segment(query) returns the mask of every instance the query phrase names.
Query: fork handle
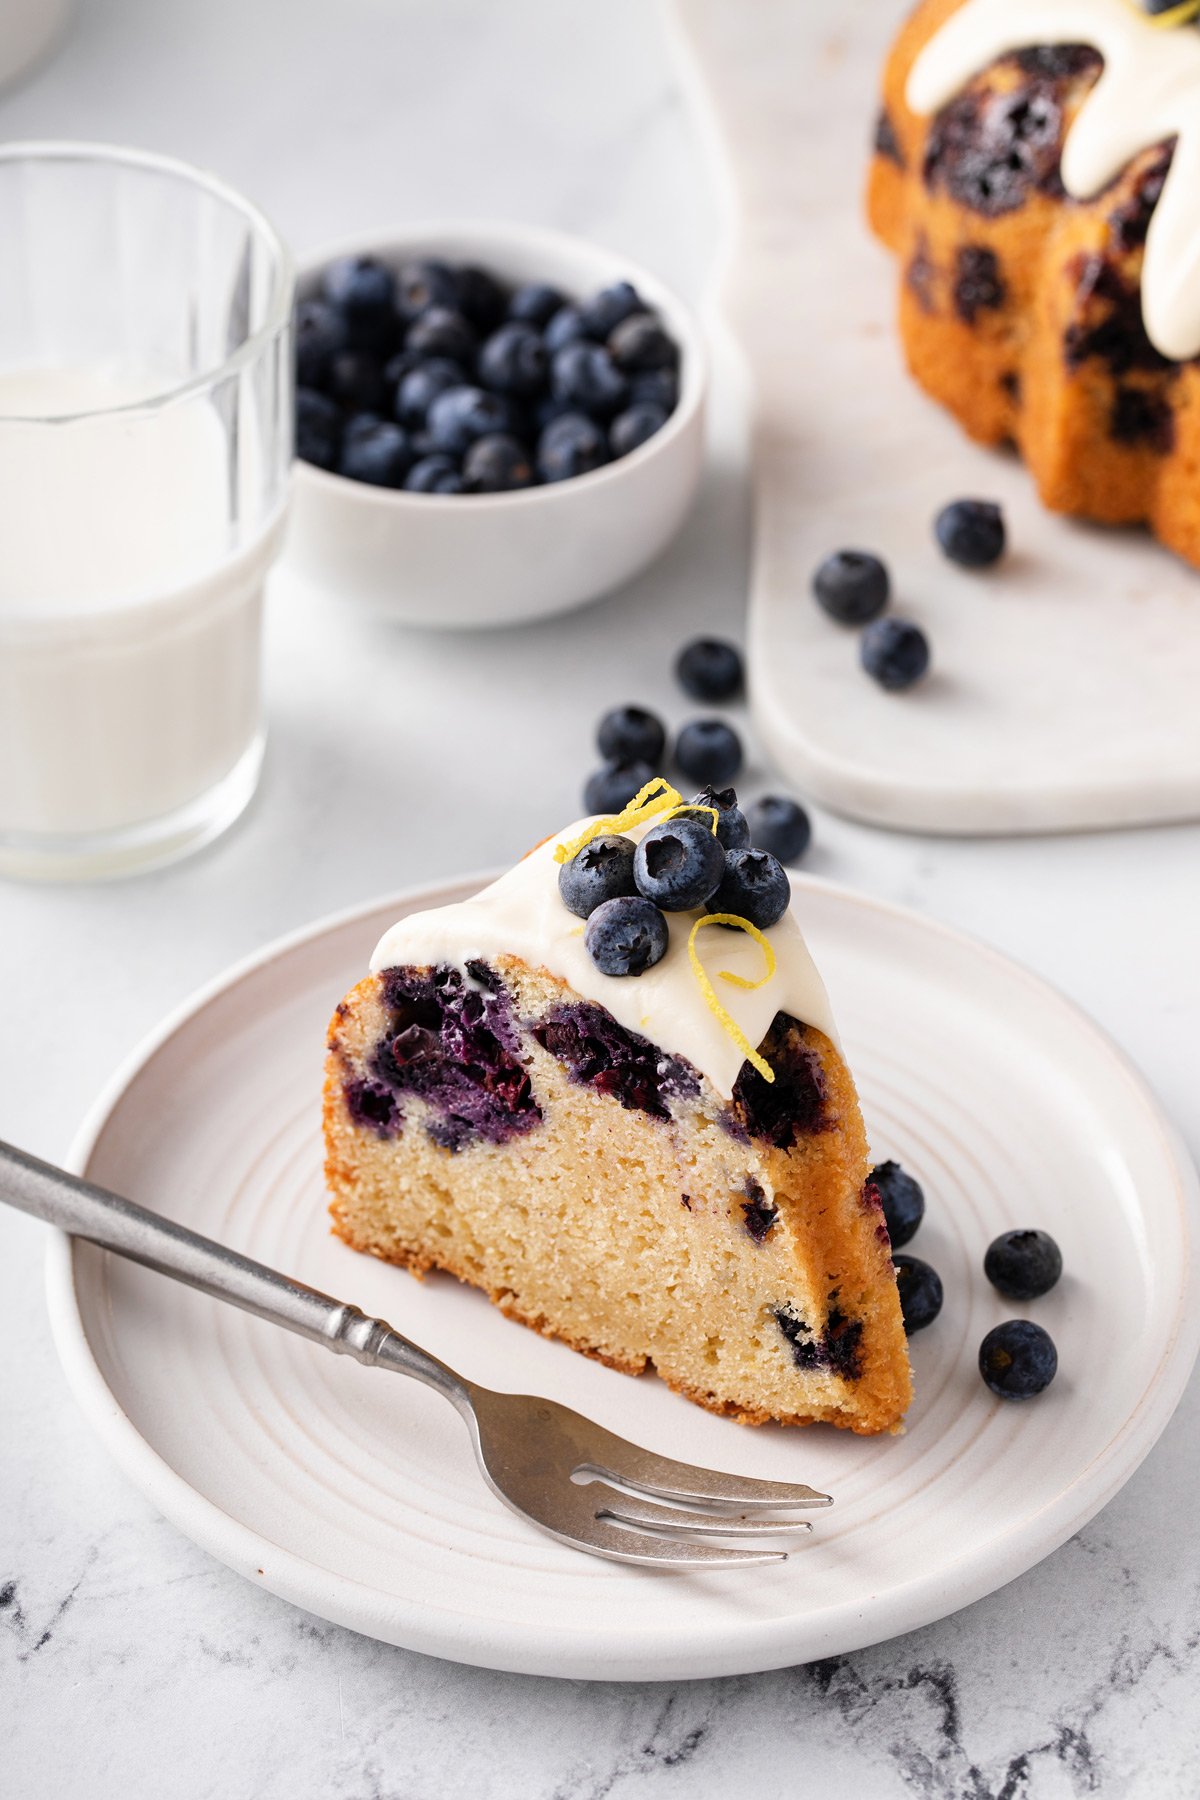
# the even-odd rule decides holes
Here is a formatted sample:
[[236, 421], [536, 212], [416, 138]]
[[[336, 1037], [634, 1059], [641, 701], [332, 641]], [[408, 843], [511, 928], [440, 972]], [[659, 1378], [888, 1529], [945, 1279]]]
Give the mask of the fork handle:
[[467, 1385], [448, 1367], [378, 1319], [107, 1190], [0, 1141], [0, 1200], [63, 1230], [263, 1318], [338, 1353], [348, 1354], [364, 1365], [384, 1367], [413, 1377], [440, 1391], [462, 1411], [470, 1407]]

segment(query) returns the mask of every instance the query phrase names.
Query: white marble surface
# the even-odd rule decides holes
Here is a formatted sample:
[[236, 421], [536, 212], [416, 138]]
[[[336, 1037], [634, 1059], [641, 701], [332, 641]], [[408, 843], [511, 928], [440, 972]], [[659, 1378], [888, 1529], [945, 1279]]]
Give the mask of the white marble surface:
[[[4, 1360], [0, 1468], [0, 1792], [93, 1800], [295, 1800], [587, 1800], [738, 1795], [1057, 1800], [1098, 1793], [1141, 1800], [1192, 1800], [1200, 1761], [1200, 1552], [1193, 1527], [1200, 1468], [1200, 1391], [1195, 1387], [1135, 1480], [1082, 1535], [1009, 1589], [916, 1636], [816, 1668], [676, 1687], [611, 1687], [485, 1674], [382, 1647], [297, 1613], [219, 1567], [162, 1523], [103, 1458], [65, 1390], [48, 1338], [40, 1287], [41, 1229], [17, 1217], [0, 1219], [0, 1335]], [[636, 698], [684, 715], [668, 676], [673, 647], [696, 627], [741, 628], [747, 513], [726, 379], [722, 452], [695, 520], [657, 570], [601, 607], [541, 629], [444, 642], [433, 635], [368, 634], [327, 607], [276, 592], [270, 640], [271, 753], [262, 795], [242, 827], [200, 860], [106, 890], [0, 890], [0, 1134], [56, 1157], [109, 1071], [163, 1011], [237, 955], [324, 911], [403, 884], [506, 860], [576, 806], [592, 718], [610, 701]], [[122, 137], [210, 164], [258, 197], [300, 249], [371, 222], [436, 213], [518, 214], [595, 234], [698, 297], [718, 238], [713, 188], [647, 0], [507, 0], [256, 0], [88, 0], [60, 58], [0, 103], [0, 134]], [[1200, 997], [1195, 921], [1200, 829], [1001, 843], [891, 837], [817, 814], [812, 870], [914, 906], [986, 936], [1060, 984], [1122, 1041], [1200, 1151], [1196, 1039]], [[1120, 1296], [1113, 1296], [1113, 1355], [1121, 1354]], [[879, 0], [881, 43], [896, 6]]]

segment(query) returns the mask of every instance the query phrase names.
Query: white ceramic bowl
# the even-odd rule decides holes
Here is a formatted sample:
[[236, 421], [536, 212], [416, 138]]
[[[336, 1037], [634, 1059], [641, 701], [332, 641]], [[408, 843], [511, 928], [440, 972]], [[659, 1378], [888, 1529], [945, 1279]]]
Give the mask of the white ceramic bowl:
[[628, 580], [663, 549], [680, 527], [697, 487], [703, 458], [706, 356], [699, 330], [687, 309], [655, 277], [617, 253], [566, 235], [516, 224], [418, 225], [338, 243], [302, 263], [298, 283], [299, 298], [315, 292], [321, 271], [336, 256], [371, 253], [394, 265], [423, 254], [455, 263], [478, 263], [509, 283], [544, 280], [579, 299], [618, 279], [630, 279], [681, 348], [680, 401], [664, 427], [630, 455], [581, 477], [511, 493], [490, 495], [419, 495], [355, 482], [298, 461], [286, 560], [293, 573], [337, 597], [403, 623], [444, 627], [478, 627], [536, 619], [580, 606]]

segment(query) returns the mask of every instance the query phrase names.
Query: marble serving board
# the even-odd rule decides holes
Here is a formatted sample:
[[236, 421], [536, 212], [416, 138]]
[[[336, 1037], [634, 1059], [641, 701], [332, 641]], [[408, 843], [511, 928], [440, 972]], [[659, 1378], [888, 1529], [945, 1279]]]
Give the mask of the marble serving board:
[[[1088, 526], [1045, 513], [1016, 455], [980, 449], [907, 378], [895, 329], [896, 267], [864, 225], [863, 192], [882, 59], [906, 4], [881, 0], [677, 0], [676, 20], [700, 115], [720, 141], [731, 198], [720, 302], [748, 361], [755, 397], [756, 538], [748, 625], [752, 699], [762, 737], [786, 776], [810, 797], [865, 822], [901, 829], [958, 834], [1059, 831], [1185, 819], [1200, 816], [1200, 576], [1141, 533]], [[895, 612], [918, 621], [933, 643], [933, 670], [921, 687], [897, 696], [880, 691], [858, 667], [859, 634], [831, 623], [811, 600], [811, 573], [825, 553], [842, 546], [876, 550], [892, 569]], [[933, 541], [932, 520], [944, 502], [963, 495], [999, 500], [1006, 511], [1011, 553], [995, 571], [971, 574], [947, 563]]]

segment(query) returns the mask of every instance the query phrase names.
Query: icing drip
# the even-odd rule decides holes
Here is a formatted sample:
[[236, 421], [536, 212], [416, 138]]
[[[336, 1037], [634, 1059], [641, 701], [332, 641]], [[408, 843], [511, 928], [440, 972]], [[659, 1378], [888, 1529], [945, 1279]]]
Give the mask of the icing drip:
[[931, 115], [945, 105], [974, 77], [1003, 55], [1034, 46], [1083, 43], [1093, 46], [1104, 59], [1104, 71], [1070, 128], [1063, 149], [1061, 176], [1067, 194], [1080, 201], [1092, 199], [1140, 153], [1173, 137], [1176, 141], [1172, 164], [1149, 226], [1142, 280], [1142, 310], [1147, 333], [1156, 350], [1173, 362], [1200, 356], [1200, 31], [1163, 31], [1125, 0], [966, 0], [921, 50], [908, 77], [906, 100], [915, 114]]

